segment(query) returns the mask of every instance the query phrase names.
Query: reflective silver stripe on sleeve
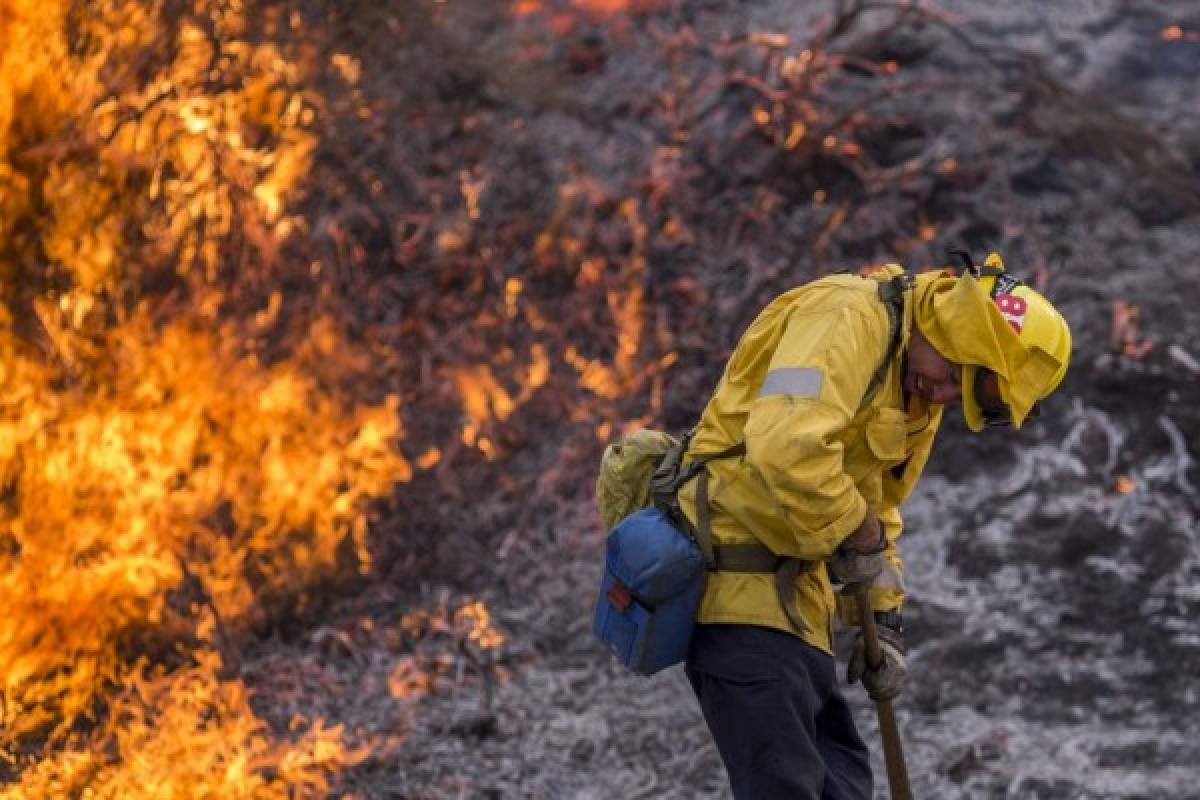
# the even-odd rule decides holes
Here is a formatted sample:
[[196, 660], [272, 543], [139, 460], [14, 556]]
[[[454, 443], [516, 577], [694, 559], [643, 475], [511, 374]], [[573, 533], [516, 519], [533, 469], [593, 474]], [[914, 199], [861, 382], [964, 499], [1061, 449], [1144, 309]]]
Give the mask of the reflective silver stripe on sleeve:
[[815, 368], [781, 368], [769, 371], [759, 393], [759, 398], [774, 395], [785, 395], [805, 397], [815, 397], [819, 395], [823, 380], [823, 371]]

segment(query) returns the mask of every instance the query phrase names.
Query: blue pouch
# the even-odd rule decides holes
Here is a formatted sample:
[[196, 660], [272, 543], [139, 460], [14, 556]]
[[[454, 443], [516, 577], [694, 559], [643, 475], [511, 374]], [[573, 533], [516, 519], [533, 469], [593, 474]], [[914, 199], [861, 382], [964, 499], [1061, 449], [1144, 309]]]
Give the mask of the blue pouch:
[[705, 577], [704, 559], [699, 546], [660, 509], [648, 506], [620, 521], [608, 534], [604, 575], [594, 613], [593, 632], [634, 673], [649, 675], [683, 661], [686, 657], [697, 609], [703, 593]]

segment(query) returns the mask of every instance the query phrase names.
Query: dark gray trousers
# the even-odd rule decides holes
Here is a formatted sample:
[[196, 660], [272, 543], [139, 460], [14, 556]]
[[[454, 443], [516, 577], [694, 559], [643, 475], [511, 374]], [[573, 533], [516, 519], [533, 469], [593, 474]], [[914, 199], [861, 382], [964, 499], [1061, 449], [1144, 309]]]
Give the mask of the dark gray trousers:
[[857, 731], [852, 714], [836, 684], [835, 659], [792, 635], [772, 629], [748, 625], [696, 625], [685, 670], [725, 766], [736, 800], [871, 800], [872, 776], [866, 747]]

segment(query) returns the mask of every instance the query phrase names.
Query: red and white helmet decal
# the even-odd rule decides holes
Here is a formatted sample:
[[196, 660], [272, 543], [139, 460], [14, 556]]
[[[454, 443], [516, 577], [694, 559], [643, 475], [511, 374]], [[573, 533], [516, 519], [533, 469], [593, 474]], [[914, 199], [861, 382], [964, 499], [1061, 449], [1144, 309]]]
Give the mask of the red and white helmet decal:
[[995, 303], [1005, 318], [1018, 334], [1021, 332], [1027, 309], [1027, 302], [1021, 297], [1011, 294], [997, 294], [994, 298]]

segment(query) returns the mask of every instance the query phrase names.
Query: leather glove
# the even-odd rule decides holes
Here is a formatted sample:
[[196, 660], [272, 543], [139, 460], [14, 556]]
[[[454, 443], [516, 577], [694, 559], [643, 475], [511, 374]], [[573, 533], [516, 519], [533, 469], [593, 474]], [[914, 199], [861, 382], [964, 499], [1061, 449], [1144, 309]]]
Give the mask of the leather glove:
[[864, 638], [861, 629], [857, 635], [848, 661], [847, 674], [848, 683], [853, 684], [861, 680], [869, 696], [876, 701], [893, 699], [901, 693], [907, 674], [907, 670], [902, 631], [877, 623], [876, 628], [878, 633], [882, 662], [877, 669], [867, 668]]
[[842, 592], [852, 594], [864, 586], [869, 586], [881, 573], [884, 565], [887, 542], [881, 526], [872, 518], [879, 531], [878, 543], [871, 550], [862, 550], [844, 540], [826, 562], [830, 578], [834, 583], [843, 584]]

